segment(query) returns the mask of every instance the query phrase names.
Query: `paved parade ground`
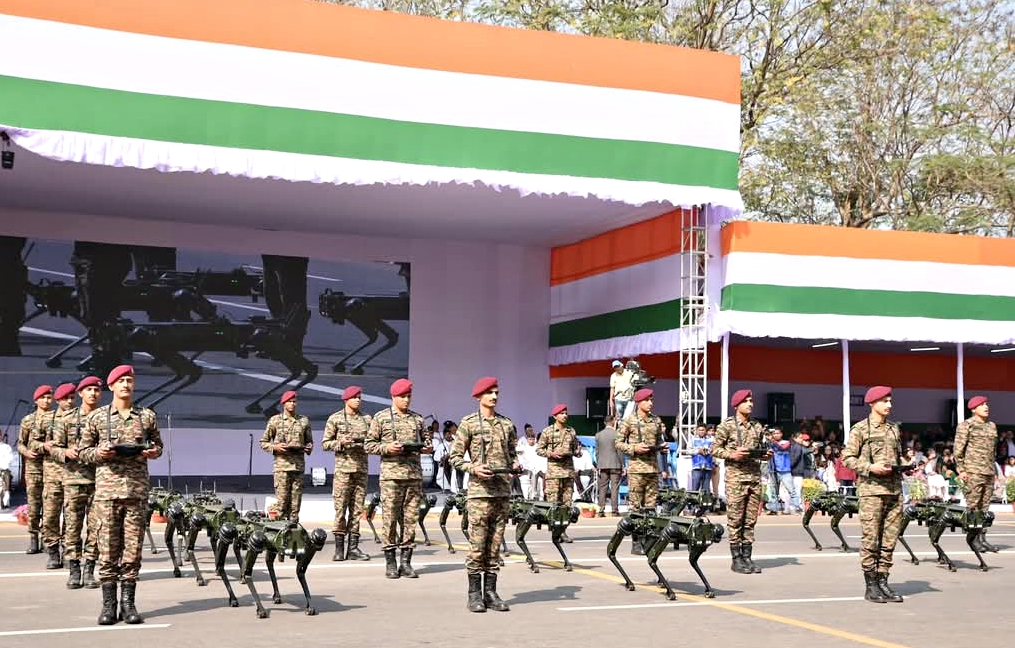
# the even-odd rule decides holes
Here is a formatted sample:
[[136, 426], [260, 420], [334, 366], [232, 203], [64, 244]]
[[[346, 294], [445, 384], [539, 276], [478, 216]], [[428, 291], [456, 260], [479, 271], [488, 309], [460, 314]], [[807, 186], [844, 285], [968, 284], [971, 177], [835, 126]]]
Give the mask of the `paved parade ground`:
[[[621, 548], [622, 563], [640, 587], [629, 593], [605, 553], [616, 519], [582, 519], [568, 530], [575, 542], [565, 546], [576, 567], [572, 573], [563, 571], [545, 530], [532, 529], [527, 538], [537, 560], [543, 560], [540, 574], [531, 573], [516, 550], [503, 569], [499, 591], [513, 609], [508, 613], [470, 614], [465, 608], [466, 581], [461, 550], [452, 555], [436, 542], [441, 533], [433, 511], [426, 522], [435, 545], [418, 547], [414, 560], [420, 579], [385, 580], [379, 547], [365, 534], [364, 548], [375, 557], [369, 563], [331, 563], [332, 541], [310, 566], [308, 578], [318, 616], [306, 616], [291, 560], [277, 568], [284, 603], [270, 603], [270, 585], [262, 563], [255, 573], [260, 594], [271, 612], [269, 619], [258, 620], [247, 587], [234, 583], [241, 607], [228, 608], [223, 584], [213, 576], [206, 587], [197, 587], [188, 566], [180, 579], [173, 579], [164, 547], [154, 556], [146, 547], [137, 603], [145, 625], [95, 626], [101, 600], [100, 590], [66, 590], [66, 571], [45, 571], [43, 555], [25, 556], [25, 528], [12, 523], [0, 523], [0, 590], [3, 594], [0, 645], [11, 648], [45, 645], [122, 647], [147, 645], [162, 648], [375, 645], [393, 648], [432, 645], [467, 647], [673, 645], [829, 648], [862, 645], [890, 648], [944, 648], [962, 643], [983, 648], [1010, 646], [1012, 571], [1015, 567], [1015, 517], [1001, 514], [990, 538], [1004, 550], [987, 556], [990, 572], [979, 572], [959, 533], [946, 533], [943, 546], [960, 567], [955, 574], [927, 560], [915, 566], [898, 554], [892, 582], [906, 603], [877, 605], [862, 600], [863, 584], [856, 554], [839, 554], [826, 518], [816, 517], [812, 524], [826, 550], [814, 551], [796, 516], [760, 519], [754, 559], [765, 570], [760, 575], [740, 575], [730, 572], [727, 542], [711, 547], [700, 562], [718, 596], [711, 600], [701, 597], [702, 587], [687, 564], [685, 551], [667, 552], [659, 562], [679, 596], [669, 603], [654, 585], [644, 558], [630, 556], [629, 540]], [[920, 559], [933, 552], [923, 528], [913, 526], [906, 534]], [[211, 552], [202, 533], [198, 554], [205, 576], [212, 572]], [[841, 523], [849, 544], [858, 545], [859, 525], [855, 519]], [[447, 525], [460, 549], [463, 540], [454, 514]], [[155, 525], [155, 538], [161, 539], [161, 525]]]

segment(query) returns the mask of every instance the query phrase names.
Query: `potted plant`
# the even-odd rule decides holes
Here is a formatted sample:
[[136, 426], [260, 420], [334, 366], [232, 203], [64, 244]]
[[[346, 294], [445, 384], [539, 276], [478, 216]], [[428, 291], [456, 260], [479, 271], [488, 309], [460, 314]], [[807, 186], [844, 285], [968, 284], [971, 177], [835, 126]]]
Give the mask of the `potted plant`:
[[805, 510], [809, 509], [811, 501], [822, 494], [827, 490], [823, 482], [812, 478], [802, 480], [801, 492], [801, 499], [804, 505]]
[[599, 509], [598, 505], [584, 502], [579, 502], [575, 504], [578, 507], [581, 517], [592, 518], [597, 514]]
[[267, 512], [269, 519], [274, 520], [278, 518], [279, 508], [277, 502], [272, 502], [268, 507]]
[[18, 523], [23, 526], [28, 526], [28, 509], [27, 505], [21, 505], [13, 511], [13, 515], [14, 515]]
[[1006, 498], [1013, 508], [1013, 511], [1015, 511], [1015, 476], [1009, 477], [1006, 481], [1005, 490]]
[[927, 498], [928, 494], [927, 484], [924, 480], [916, 478], [908, 480], [908, 490], [910, 501], [918, 502], [923, 501]]

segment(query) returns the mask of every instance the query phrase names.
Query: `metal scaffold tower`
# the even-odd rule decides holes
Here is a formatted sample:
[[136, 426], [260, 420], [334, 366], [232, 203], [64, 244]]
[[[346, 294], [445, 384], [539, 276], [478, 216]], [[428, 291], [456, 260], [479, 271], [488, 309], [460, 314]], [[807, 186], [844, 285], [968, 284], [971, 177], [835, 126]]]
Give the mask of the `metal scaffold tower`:
[[679, 379], [678, 413], [675, 425], [681, 449], [688, 447], [696, 426], [706, 421], [707, 379], [706, 371], [707, 349], [706, 323], [708, 310], [706, 285], [707, 263], [707, 239], [705, 207], [681, 210], [681, 277]]

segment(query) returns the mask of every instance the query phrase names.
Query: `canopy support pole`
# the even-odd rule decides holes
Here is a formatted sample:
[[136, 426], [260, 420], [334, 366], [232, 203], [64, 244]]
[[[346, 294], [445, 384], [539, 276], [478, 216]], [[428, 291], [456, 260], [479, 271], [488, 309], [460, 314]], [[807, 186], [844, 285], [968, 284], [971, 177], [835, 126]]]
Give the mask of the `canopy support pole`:
[[730, 362], [729, 351], [730, 337], [730, 333], [728, 332], [723, 334], [722, 338], [721, 355], [720, 397], [720, 409], [721, 415], [720, 420], [725, 420], [729, 415], [730, 386], [729, 382]]
[[957, 369], [956, 380], [957, 386], [956, 390], [957, 394], [956, 413], [956, 425], [965, 419], [964, 373], [964, 344], [960, 342], [956, 345], [957, 355]]
[[849, 431], [851, 427], [850, 416], [850, 375], [849, 352], [849, 341], [843, 338], [841, 341], [842, 365], [842, 374], [841, 378], [842, 384], [842, 422], [844, 434], [843, 444], [848, 441]]

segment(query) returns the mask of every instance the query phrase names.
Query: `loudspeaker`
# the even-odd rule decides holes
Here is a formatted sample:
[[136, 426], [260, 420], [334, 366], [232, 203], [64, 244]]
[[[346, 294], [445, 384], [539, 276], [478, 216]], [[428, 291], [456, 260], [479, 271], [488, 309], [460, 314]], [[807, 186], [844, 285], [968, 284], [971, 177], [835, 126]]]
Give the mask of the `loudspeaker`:
[[586, 388], [586, 403], [587, 407], [586, 414], [588, 419], [593, 420], [604, 420], [608, 413], [609, 388], [594, 387]]
[[791, 423], [795, 421], [795, 393], [767, 393], [768, 420], [768, 424], [773, 425], [778, 425], [784, 423]]

